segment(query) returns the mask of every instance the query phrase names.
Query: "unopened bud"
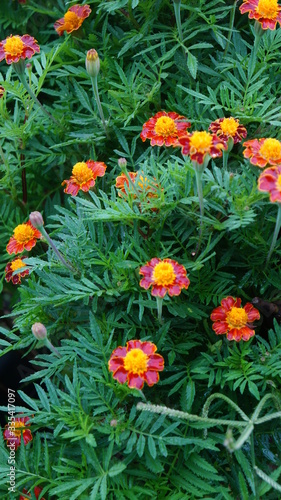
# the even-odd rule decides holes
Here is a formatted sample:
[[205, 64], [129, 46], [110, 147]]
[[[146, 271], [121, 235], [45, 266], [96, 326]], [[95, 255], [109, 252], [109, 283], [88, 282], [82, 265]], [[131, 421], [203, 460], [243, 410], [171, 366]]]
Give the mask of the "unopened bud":
[[40, 229], [44, 224], [44, 221], [42, 216], [40, 212], [36, 211], [32, 212], [31, 212], [29, 216], [29, 219], [31, 223], [36, 229]]
[[44, 340], [47, 336], [47, 330], [45, 326], [41, 323], [37, 322], [32, 325], [31, 329], [34, 336], [37, 340]]
[[110, 426], [113, 427], [117, 427], [118, 423], [116, 419], [112, 419], [110, 422]]
[[119, 158], [118, 161], [118, 166], [119, 166], [121, 170], [126, 169], [127, 165], [127, 160], [124, 158]]
[[32, 69], [32, 65], [29, 61], [26, 65], [26, 69], [31, 70]]
[[94, 49], [90, 49], [87, 53], [86, 57], [86, 61], [85, 63], [87, 72], [91, 77], [95, 77], [99, 74], [100, 68], [100, 62], [98, 54], [96, 50]]

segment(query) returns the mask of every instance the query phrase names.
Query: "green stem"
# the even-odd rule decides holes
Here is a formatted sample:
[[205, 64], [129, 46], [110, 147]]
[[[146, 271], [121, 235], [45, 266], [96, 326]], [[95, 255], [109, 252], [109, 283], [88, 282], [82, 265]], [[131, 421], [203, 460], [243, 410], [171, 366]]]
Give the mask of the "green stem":
[[180, 11], [181, 4], [181, 0], [174, 0], [174, 9], [177, 27], [180, 41], [182, 45], [182, 48], [184, 57], [186, 57], [186, 53], [184, 49], [183, 42], [183, 36]]
[[132, 0], [129, 0], [128, 5], [128, 9], [129, 19], [131, 22], [139, 32], [140, 28], [141, 29], [140, 25], [138, 23], [135, 18], [133, 14], [132, 4]]
[[59, 259], [67, 268], [73, 272], [75, 272], [75, 269], [69, 264], [66, 261], [57, 248], [45, 229], [44, 226], [40, 226], [39, 230], [43, 235]]
[[105, 133], [108, 139], [109, 139], [109, 135], [108, 134], [105, 120], [101, 104], [99, 96], [98, 85], [97, 80], [97, 76], [93, 76], [95, 77], [91, 77], [92, 86], [93, 92], [98, 108], [99, 113], [103, 126]]
[[163, 298], [158, 296], [156, 298], [157, 303], [158, 319], [160, 324], [164, 323], [163, 322], [162, 316], [162, 312]]
[[8, 181], [11, 182], [11, 190], [13, 199], [17, 200], [17, 191], [13, 181], [13, 176], [11, 176], [10, 169], [8, 161], [7, 161], [3, 150], [1, 144], [0, 145], [0, 156], [5, 167], [7, 174]]
[[229, 45], [231, 40], [233, 28], [234, 22], [235, 12], [236, 8], [237, 0], [235, 0], [234, 3], [234, 4], [231, 10], [230, 15], [229, 29], [226, 46], [224, 52], [223, 57], [225, 57], [228, 51]]
[[48, 339], [46, 337], [45, 341], [45, 345], [53, 352], [59, 357], [61, 357], [60, 353], [58, 351]]
[[254, 490], [256, 491], [253, 491], [255, 500], [259, 500], [258, 488], [257, 477], [255, 470], [256, 465], [255, 463], [255, 459], [254, 440], [254, 436], [252, 431], [250, 438], [251, 448], [251, 459], [253, 472], [254, 480]]
[[266, 261], [266, 265], [268, 264], [273, 251], [277, 240], [281, 225], [281, 203], [278, 203], [278, 210], [277, 215], [275, 228], [271, 244], [270, 248]]
[[227, 166], [228, 162], [229, 151], [227, 150], [223, 150], [223, 169], [226, 170], [227, 170]]
[[45, 109], [31, 89], [26, 80], [25, 77], [24, 73], [21, 73], [16, 70], [16, 71], [21, 82], [25, 88], [32, 99], [40, 108], [56, 125], [60, 126], [60, 123]]
[[199, 202], [200, 211], [201, 217], [201, 224], [199, 225], [202, 225], [202, 218], [204, 215], [204, 208], [203, 189], [202, 176], [203, 172], [204, 171], [197, 167], [199, 166], [195, 166], [194, 171], [195, 169], [196, 182], [197, 190], [197, 194]]

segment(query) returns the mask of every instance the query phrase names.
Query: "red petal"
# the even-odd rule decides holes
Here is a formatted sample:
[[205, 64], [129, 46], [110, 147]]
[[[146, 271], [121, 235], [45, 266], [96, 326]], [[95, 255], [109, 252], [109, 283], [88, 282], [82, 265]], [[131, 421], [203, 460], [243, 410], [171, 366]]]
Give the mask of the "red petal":
[[152, 370], [163, 371], [164, 367], [164, 360], [162, 356], [158, 354], [154, 354], [149, 357], [148, 365], [147, 365], [149, 370]]
[[167, 292], [167, 288], [163, 286], [159, 285], [153, 285], [152, 290], [151, 292], [152, 296], [158, 296], [163, 298], [166, 294]]
[[113, 378], [117, 380], [119, 383], [124, 384], [126, 381], [128, 376], [128, 372], [123, 368], [125, 367], [120, 367], [120, 368], [116, 370], [117, 371], [113, 373]]
[[143, 388], [144, 383], [144, 379], [140, 376], [137, 374], [129, 373], [128, 376], [128, 387], [132, 388], [141, 389]]
[[110, 371], [114, 372], [118, 370], [119, 368], [124, 366], [124, 358], [122, 357], [111, 357], [108, 363], [109, 372]]
[[220, 321], [213, 323], [212, 328], [214, 330], [217, 335], [226, 334], [229, 328], [228, 323], [224, 322], [218, 322]]
[[117, 347], [113, 352], [111, 356], [112, 358], [112, 356], [116, 357], [120, 357], [122, 358], [126, 356], [127, 352], [127, 351], [126, 347]]
[[212, 321], [224, 321], [226, 318], [226, 313], [225, 309], [221, 306], [215, 308], [212, 312], [210, 317]]
[[156, 371], [152, 371], [148, 370], [144, 375], [144, 378], [148, 385], [149, 386], [151, 386], [155, 384], [159, 381], [159, 373]]
[[[154, 357], [153, 356], [157, 349], [156, 345], [154, 343], [146, 341], [145, 341], [143, 342], [142, 343], [142, 348], [141, 346], [142, 351], [150, 357], [150, 359]], [[160, 356], [157, 353], [156, 357]]]
[[[235, 306], [236, 307], [239, 307], [241, 304], [241, 299], [237, 299], [234, 298], [230, 296], [227, 297], [221, 300], [221, 305], [227, 313], [229, 311]], [[240, 304], [238, 301], [240, 300]]]
[[260, 319], [260, 315], [259, 311], [255, 308], [253, 306], [251, 303], [247, 303], [244, 308], [248, 316], [248, 322], [251, 323], [256, 320]]

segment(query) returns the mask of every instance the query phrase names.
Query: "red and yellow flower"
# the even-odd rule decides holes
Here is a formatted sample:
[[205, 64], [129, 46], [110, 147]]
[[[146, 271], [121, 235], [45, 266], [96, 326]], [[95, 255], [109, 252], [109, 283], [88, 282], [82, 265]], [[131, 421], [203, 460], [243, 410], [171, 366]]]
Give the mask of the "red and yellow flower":
[[40, 53], [40, 48], [36, 40], [32, 37], [26, 34], [22, 36], [16, 35], [15, 36], [11, 35], [4, 40], [0, 42], [0, 60], [1, 62], [4, 58], [8, 64], [17, 63], [21, 59], [29, 59], [33, 56], [35, 52]]
[[10, 239], [8, 244], [6, 248], [9, 254], [15, 253], [15, 254], [23, 252], [25, 250], [29, 251], [36, 245], [37, 239], [41, 239], [42, 235], [38, 229], [34, 228], [30, 221], [19, 225], [13, 230], [13, 235]]
[[179, 145], [177, 140], [181, 137], [186, 135], [188, 129], [191, 125], [184, 116], [182, 116], [174, 112], [168, 112], [160, 111], [146, 122], [143, 126], [140, 136], [143, 142], [147, 139], [149, 139], [152, 146], [171, 146], [175, 147]]
[[240, 124], [238, 119], [231, 117], [227, 118], [220, 118], [216, 120], [210, 124], [209, 129], [212, 133], [216, 135], [225, 141], [232, 139], [234, 144], [241, 142], [244, 137], [245, 139], [247, 135], [247, 131], [244, 126]]
[[[22, 492], [22, 494], [19, 498], [19, 500], [30, 500], [31, 498], [31, 492], [29, 492], [24, 488]], [[39, 496], [42, 491], [42, 489], [40, 487], [36, 486], [33, 491], [36, 499], [38, 500], [39, 498]], [[45, 500], [42, 496], [40, 500]], [[29, 495], [28, 497], [24, 495]]]
[[281, 142], [274, 138], [263, 138], [259, 139], [254, 139], [244, 142], [243, 146], [246, 148], [243, 152], [244, 157], [250, 160], [252, 164], [257, 166], [263, 168], [267, 165], [277, 165], [281, 164]]
[[281, 25], [281, 6], [279, 5], [277, 0], [244, 0], [242, 5], [239, 8], [241, 13], [243, 14], [247, 12], [249, 13], [249, 18], [254, 19], [259, 22], [264, 30], [268, 29], [275, 30], [278, 21]]
[[0, 99], [4, 96], [5, 90], [3, 86], [0, 86]]
[[184, 266], [169, 258], [165, 259], [153, 258], [145, 265], [140, 268], [139, 274], [144, 276], [140, 282], [140, 286], [147, 290], [152, 284], [152, 290], [151, 292], [152, 296], [157, 296], [163, 298], [168, 291], [169, 296], [176, 296], [180, 295], [182, 288], [186, 289], [189, 287], [190, 281], [186, 276], [187, 272]]
[[6, 424], [5, 429], [3, 434], [4, 438], [7, 442], [7, 446], [15, 450], [21, 445], [21, 438], [23, 438], [24, 446], [33, 439], [30, 429], [27, 428], [29, 424], [28, 425], [29, 417], [19, 417], [21, 418], [16, 418], [8, 424]]
[[182, 148], [182, 152], [183, 156], [190, 156], [191, 160], [196, 162], [201, 165], [203, 164], [206, 157], [210, 158], [210, 157], [214, 158], [222, 156], [222, 150], [227, 150], [227, 142], [222, 138], [205, 131], [196, 131], [192, 133], [185, 136], [186, 137], [179, 138], [179, 144]]
[[66, 184], [66, 189], [65, 187], [64, 192], [73, 196], [76, 196], [81, 189], [84, 193], [90, 190], [94, 185], [97, 177], [104, 177], [107, 166], [102, 162], [98, 162], [90, 160], [84, 162], [79, 162], [74, 165], [72, 171], [72, 175], [69, 180], [63, 180], [62, 185]]
[[264, 170], [261, 174], [258, 180], [258, 189], [263, 192], [268, 192], [270, 195], [270, 202], [276, 202], [281, 203], [281, 166], [274, 166]]
[[[116, 178], [116, 189], [118, 189], [118, 194], [121, 198], [124, 194], [126, 195], [130, 190], [130, 182], [128, 178], [129, 177], [137, 192], [141, 193], [144, 192], [146, 193], [148, 197], [153, 197], [157, 196], [156, 192], [158, 185], [154, 183], [148, 178], [135, 172], [128, 172], [128, 177], [124, 172]], [[136, 179], [138, 181], [136, 184]], [[132, 185], [131, 190], [132, 192]]]
[[127, 342], [126, 347], [119, 347], [113, 351], [113, 352], [108, 363], [109, 371], [113, 372], [113, 378], [123, 385], [126, 381], [130, 388], [142, 389], [145, 381], [151, 387], [159, 381], [159, 371], [163, 371], [164, 367], [164, 360], [162, 356], [155, 353], [157, 349], [156, 345], [148, 341], [132, 340]]
[[217, 335], [226, 334], [228, 340], [234, 340], [238, 342], [242, 339], [246, 342], [255, 335], [252, 323], [260, 318], [260, 314], [258, 310], [254, 308], [252, 304], [248, 302], [242, 309], [241, 304], [241, 299], [228, 296], [221, 301], [221, 306], [214, 309], [211, 315], [211, 319], [215, 323], [211, 326]]
[[[24, 257], [20, 258], [16, 258], [11, 262], [8, 263], [5, 268], [5, 279], [7, 282], [12, 281], [13, 284], [20, 284], [21, 282], [21, 278], [28, 275], [29, 274], [29, 270], [27, 269], [23, 271], [20, 271], [20, 269], [26, 267], [24, 260], [27, 257]], [[17, 274], [13, 275], [14, 271], [18, 271]]]
[[87, 5], [81, 6], [77, 4], [69, 8], [64, 17], [60, 19], [55, 22], [54, 27], [60, 37], [65, 30], [68, 34], [74, 31], [79, 29], [85, 19], [89, 16], [91, 12], [91, 8]]

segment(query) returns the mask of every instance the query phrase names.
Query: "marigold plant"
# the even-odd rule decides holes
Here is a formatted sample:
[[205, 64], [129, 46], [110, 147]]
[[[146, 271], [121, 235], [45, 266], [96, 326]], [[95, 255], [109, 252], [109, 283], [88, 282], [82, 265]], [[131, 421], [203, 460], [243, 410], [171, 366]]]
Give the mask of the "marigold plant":
[[26, 445], [33, 439], [30, 429], [26, 428], [31, 424], [28, 424], [30, 418], [26, 417], [18, 417], [5, 426], [5, 429], [3, 433], [4, 440], [7, 442], [7, 446], [17, 450], [22, 443], [22, 437], [23, 439], [23, 444]]
[[234, 144], [242, 141], [247, 135], [247, 131], [245, 127], [239, 123], [239, 119], [231, 117], [227, 118], [220, 118], [211, 123], [208, 129], [214, 134], [221, 138], [222, 140], [227, 141], [232, 138]]
[[206, 157], [212, 158], [221, 157], [222, 155], [222, 150], [227, 150], [227, 143], [223, 138], [205, 131], [196, 131], [179, 139], [179, 144], [182, 148], [182, 154], [185, 156], [190, 156], [191, 159], [199, 164], [203, 164]]
[[239, 8], [242, 14], [249, 12], [249, 19], [254, 19], [260, 23], [263, 30], [268, 30], [266, 29], [275, 30], [277, 23], [281, 24], [281, 6], [279, 5], [277, 0], [244, 0], [242, 4]]
[[65, 31], [69, 34], [76, 30], [80, 28], [85, 19], [89, 16], [91, 12], [91, 8], [86, 4], [82, 6], [78, 4], [71, 6], [65, 14], [63, 18], [61, 18], [55, 22], [54, 27], [60, 37]]
[[62, 185], [66, 185], [64, 192], [73, 196], [76, 196], [80, 190], [86, 192], [90, 190], [95, 184], [97, 177], [103, 177], [105, 173], [107, 166], [102, 162], [98, 162], [90, 160], [84, 162], [79, 162], [74, 165], [72, 171], [72, 175], [69, 180], [63, 180]]
[[36, 53], [40, 53], [40, 48], [35, 39], [31, 36], [26, 34], [22, 36], [16, 35], [14, 36], [12, 35], [0, 42], [0, 60], [1, 62], [4, 58], [8, 64], [17, 63], [21, 59], [29, 59]]
[[211, 316], [211, 320], [215, 323], [211, 326], [217, 335], [226, 334], [228, 340], [234, 340], [238, 342], [242, 340], [246, 341], [255, 335], [252, 323], [260, 318], [260, 313], [251, 303], [247, 303], [244, 307], [241, 308], [241, 299], [229, 296], [223, 299], [220, 306], [213, 310]]
[[170, 112], [160, 111], [144, 123], [140, 136], [143, 141], [150, 140], [151, 146], [178, 146], [178, 139], [186, 134], [188, 129], [191, 125], [184, 116], [182, 116], [174, 112]]
[[42, 235], [38, 229], [34, 228], [30, 221], [28, 221], [17, 226], [13, 231], [13, 235], [10, 239], [6, 248], [9, 254], [16, 253], [14, 254], [20, 253], [26, 250], [30, 251], [36, 244], [37, 240], [42, 238]]
[[254, 139], [244, 142], [243, 146], [245, 149], [243, 152], [244, 157], [250, 160], [253, 165], [263, 168], [267, 165], [277, 165], [281, 164], [281, 143], [279, 140], [272, 138], [264, 138], [260, 139]]
[[140, 268], [139, 273], [144, 276], [140, 282], [140, 286], [147, 290], [152, 285], [151, 295], [163, 298], [167, 292], [171, 296], [177, 296], [181, 294], [182, 289], [186, 289], [189, 287], [190, 281], [187, 277], [187, 272], [184, 266], [171, 259], [165, 259], [153, 258], [145, 265]]
[[[29, 274], [29, 270], [27, 269], [26, 269], [22, 271], [19, 270], [27, 266], [24, 262], [25, 257], [20, 257], [22, 258], [17, 258], [13, 259], [13, 261], [8, 263], [5, 268], [5, 279], [8, 283], [10, 281], [14, 284], [19, 284], [21, 283], [21, 279]], [[17, 271], [16, 275], [14, 272]]]

